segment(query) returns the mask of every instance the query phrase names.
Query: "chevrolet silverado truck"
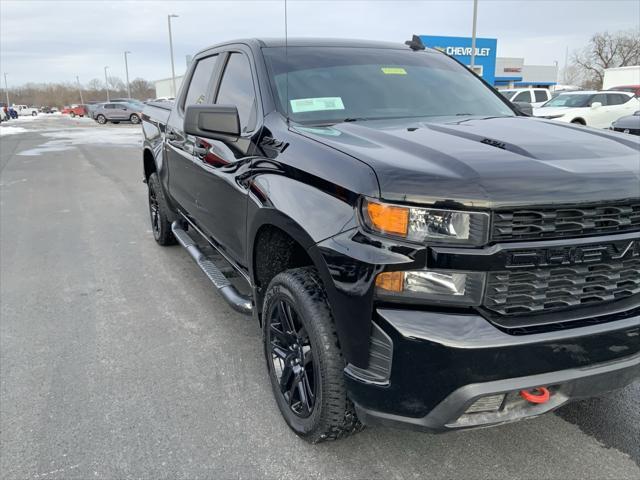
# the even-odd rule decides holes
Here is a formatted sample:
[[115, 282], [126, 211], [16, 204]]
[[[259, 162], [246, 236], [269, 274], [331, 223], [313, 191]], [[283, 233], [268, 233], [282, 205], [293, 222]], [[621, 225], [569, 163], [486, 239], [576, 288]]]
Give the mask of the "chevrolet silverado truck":
[[500, 424], [541, 415], [573, 400], [596, 396], [624, 387], [640, 376], [640, 143], [633, 136], [524, 116], [479, 77], [442, 52], [426, 48], [415, 38], [404, 45], [355, 40], [240, 40], [209, 47], [196, 55], [174, 102], [150, 103], [143, 112], [143, 164], [153, 236], [159, 245], [181, 244], [231, 307], [254, 318], [261, 327], [265, 362], [276, 404], [290, 428], [309, 442], [337, 439], [376, 423], [436, 432]]

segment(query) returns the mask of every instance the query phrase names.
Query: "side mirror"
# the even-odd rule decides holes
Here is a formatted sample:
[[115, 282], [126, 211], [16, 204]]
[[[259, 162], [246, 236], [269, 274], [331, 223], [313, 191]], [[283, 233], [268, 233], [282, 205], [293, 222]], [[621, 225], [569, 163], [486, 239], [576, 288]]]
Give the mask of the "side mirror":
[[186, 107], [184, 122], [184, 130], [186, 134], [207, 138], [219, 138], [240, 137], [240, 122], [237, 107], [228, 105], [190, 105]]
[[512, 102], [513, 107], [522, 115], [525, 116], [532, 116], [533, 114], [533, 110], [531, 104], [526, 103], [522, 102]]
[[602, 103], [600, 102], [593, 102], [591, 105], [591, 109], [596, 109], [602, 107]]

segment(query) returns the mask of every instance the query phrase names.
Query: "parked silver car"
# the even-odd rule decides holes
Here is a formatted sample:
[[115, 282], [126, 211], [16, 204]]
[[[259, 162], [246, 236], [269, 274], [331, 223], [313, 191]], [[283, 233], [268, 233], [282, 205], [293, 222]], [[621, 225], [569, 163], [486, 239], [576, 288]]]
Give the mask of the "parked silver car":
[[92, 117], [100, 124], [106, 124], [107, 122], [118, 123], [121, 121], [129, 121], [132, 123], [136, 124], [140, 123], [141, 117], [141, 110], [135, 105], [123, 102], [107, 102], [109, 103], [100, 104], [95, 110]]

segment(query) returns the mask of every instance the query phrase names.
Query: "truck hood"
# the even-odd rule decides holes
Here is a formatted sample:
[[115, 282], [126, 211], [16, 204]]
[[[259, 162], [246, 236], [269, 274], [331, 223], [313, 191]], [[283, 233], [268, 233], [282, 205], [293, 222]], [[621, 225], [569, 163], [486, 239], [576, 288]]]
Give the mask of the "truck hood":
[[487, 208], [503, 206], [564, 204], [633, 198], [640, 198], [640, 138], [529, 117], [460, 118], [442, 117], [435, 121], [379, 120], [337, 124], [329, 127], [295, 128], [297, 132], [349, 155], [369, 165], [376, 172], [382, 199], [431, 204], [445, 202]]

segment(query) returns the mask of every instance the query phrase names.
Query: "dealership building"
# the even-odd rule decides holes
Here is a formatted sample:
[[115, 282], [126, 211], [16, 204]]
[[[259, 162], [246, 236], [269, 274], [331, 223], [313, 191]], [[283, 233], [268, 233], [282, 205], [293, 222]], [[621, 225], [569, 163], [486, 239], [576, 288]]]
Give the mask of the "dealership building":
[[[557, 84], [558, 70], [557, 65], [525, 65], [525, 58], [503, 57], [497, 57], [497, 39], [485, 38], [476, 38], [474, 66], [474, 71], [488, 83], [498, 88], [529, 87], [544, 87], [548, 88]], [[420, 35], [424, 46], [440, 50], [455, 58], [465, 65], [470, 66], [471, 60], [471, 47], [472, 39], [468, 37], [456, 37]]]

